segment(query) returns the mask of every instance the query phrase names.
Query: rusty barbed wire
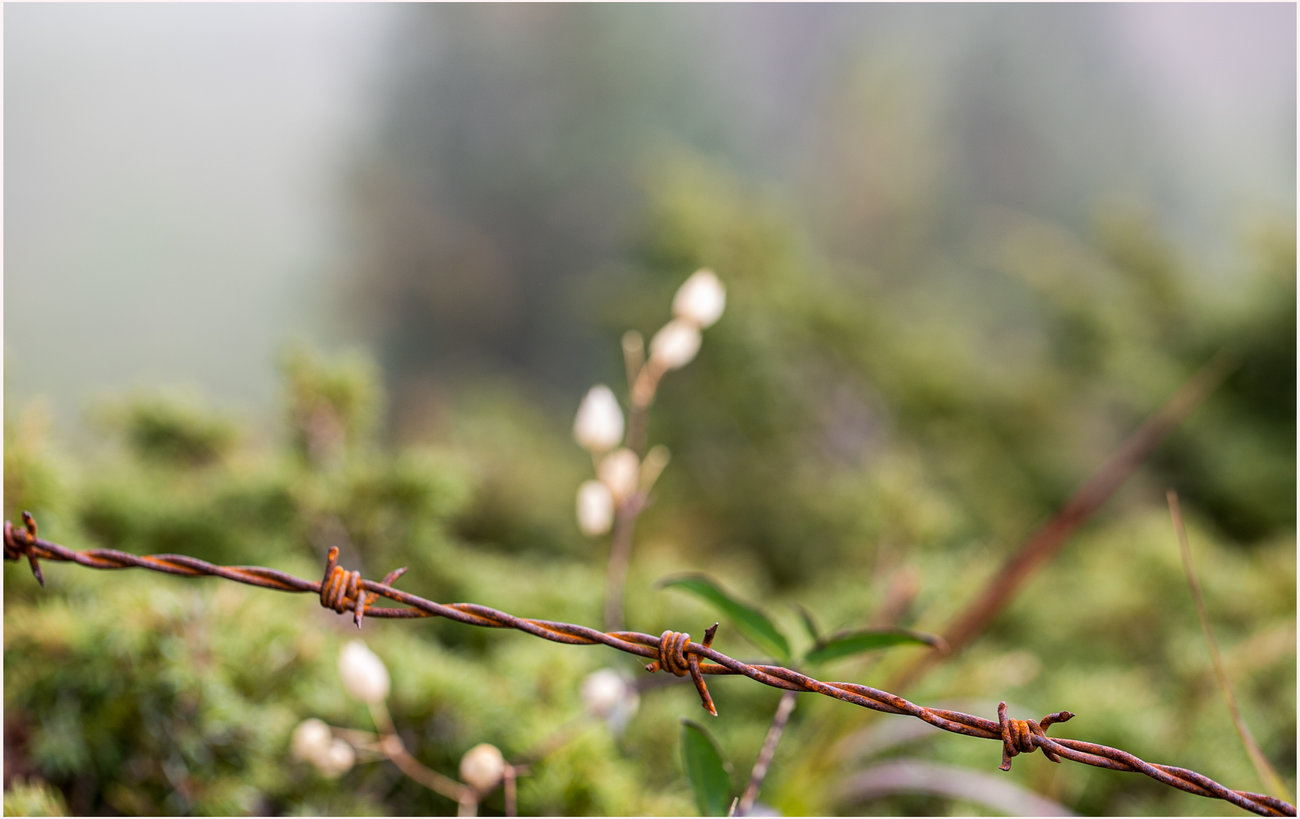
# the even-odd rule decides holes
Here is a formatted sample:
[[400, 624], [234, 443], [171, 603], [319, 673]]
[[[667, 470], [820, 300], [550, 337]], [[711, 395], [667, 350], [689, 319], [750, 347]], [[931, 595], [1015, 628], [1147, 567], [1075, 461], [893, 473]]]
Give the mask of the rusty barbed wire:
[[[1009, 770], [1013, 756], [1039, 749], [1053, 763], [1065, 759], [1101, 768], [1140, 773], [1184, 792], [1220, 799], [1259, 815], [1296, 816], [1295, 806], [1273, 796], [1230, 789], [1197, 772], [1178, 767], [1148, 763], [1127, 752], [1099, 744], [1045, 735], [1048, 727], [1071, 719], [1076, 715], [1064, 710], [1037, 720], [1008, 719], [1005, 702], [999, 704], [996, 721], [960, 712], [918, 705], [891, 693], [856, 683], [822, 682], [785, 667], [741, 662], [710, 647], [719, 624], [707, 628], [703, 643], [692, 642], [688, 633], [665, 631], [660, 636], [628, 631], [603, 632], [580, 625], [523, 618], [473, 603], [441, 604], [391, 587], [406, 569], [396, 570], [377, 583], [338, 566], [338, 547], [330, 548], [322, 581], [309, 581], [266, 567], [216, 565], [189, 556], [170, 554], [142, 556], [111, 549], [73, 550], [38, 537], [35, 519], [24, 511], [22, 528], [5, 520], [3, 545], [5, 561], [26, 558], [36, 579], [44, 586], [39, 559], [69, 562], [96, 569], [140, 568], [179, 576], [215, 576], [243, 584], [289, 592], [318, 594], [321, 605], [341, 614], [351, 612], [358, 628], [365, 616], [384, 618], [443, 617], [470, 625], [519, 630], [550, 641], [574, 645], [601, 644], [651, 660], [646, 671], [665, 670], [677, 676], [690, 676], [707, 712], [717, 714], [703, 675], [742, 675], [768, 686], [798, 692], [812, 692], [880, 712], [914, 716], [940, 730], [1002, 742], [1002, 770]], [[373, 606], [379, 597], [403, 604], [404, 608]]]

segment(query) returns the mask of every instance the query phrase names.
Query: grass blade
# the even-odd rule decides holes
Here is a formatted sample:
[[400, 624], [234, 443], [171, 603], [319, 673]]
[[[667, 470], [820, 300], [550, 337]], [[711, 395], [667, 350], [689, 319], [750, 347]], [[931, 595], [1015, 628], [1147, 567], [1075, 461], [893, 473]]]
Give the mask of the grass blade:
[[891, 628], [889, 629], [865, 629], [838, 634], [821, 642], [806, 654], [805, 660], [810, 663], [824, 662], [876, 650], [902, 645], [924, 645], [941, 649], [946, 645], [941, 637], [907, 629]]
[[757, 609], [730, 596], [709, 578], [702, 575], [684, 575], [666, 579], [656, 584], [663, 588], [678, 588], [691, 593], [710, 603], [731, 620], [742, 635], [762, 651], [786, 664], [791, 661], [790, 647], [787, 640], [766, 615]]
[[821, 633], [811, 612], [801, 604], [796, 602], [793, 605], [800, 617], [806, 632], [814, 643], [821, 642]]
[[1217, 680], [1228, 706], [1234, 726], [1247, 753], [1258, 774], [1269, 789], [1291, 802], [1292, 798], [1281, 778], [1262, 752], [1240, 713], [1234, 692], [1229, 681], [1210, 623], [1208, 612], [1193, 563], [1189, 543], [1176, 492], [1169, 490], [1167, 496], [1171, 517], [1178, 539], [1184, 568]]

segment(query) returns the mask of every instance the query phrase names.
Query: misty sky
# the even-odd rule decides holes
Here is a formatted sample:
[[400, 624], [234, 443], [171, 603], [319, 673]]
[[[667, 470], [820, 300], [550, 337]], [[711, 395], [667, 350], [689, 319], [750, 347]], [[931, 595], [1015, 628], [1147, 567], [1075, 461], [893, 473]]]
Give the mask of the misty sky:
[[[137, 388], [192, 384], [222, 406], [258, 411], [275, 399], [275, 354], [287, 339], [327, 339], [330, 294], [348, 250], [342, 220], [346, 172], [381, 115], [385, 49], [403, 6], [375, 4], [17, 4], [4, 7], [5, 402], [12, 412], [35, 396], [50, 400], [62, 425], [81, 417], [89, 400]], [[1125, 20], [1122, 37], [1147, 81], [1165, 86], [1160, 117], [1168, 123], [1170, 143], [1206, 169], [1205, 202], [1224, 202], [1224, 219], [1250, 218], [1252, 208], [1294, 215], [1294, 158], [1281, 179], [1274, 164], [1262, 162], [1215, 175], [1218, 156], [1268, 153], [1295, 142], [1294, 109], [1276, 110], [1276, 77], [1294, 92], [1295, 9], [1283, 3], [1252, 15], [1205, 4], [1173, 26], [1159, 4], [1114, 7]]]
[[[223, 405], [265, 404], [275, 398], [274, 355], [283, 340], [310, 335], [321, 278], [329, 275], [337, 244], [340, 180], [351, 152], [372, 119], [374, 67], [393, 7], [378, 5], [215, 4], [31, 5], [5, 7], [5, 193], [6, 399], [38, 394], [75, 403], [137, 387], [189, 384]], [[59, 420], [80, 417], [80, 407], [59, 405]]]

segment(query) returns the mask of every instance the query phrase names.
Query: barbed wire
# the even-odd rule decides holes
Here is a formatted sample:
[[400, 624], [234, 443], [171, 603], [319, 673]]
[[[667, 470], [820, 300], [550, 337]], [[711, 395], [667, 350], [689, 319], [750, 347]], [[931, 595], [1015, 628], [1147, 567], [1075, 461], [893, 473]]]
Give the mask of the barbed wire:
[[[218, 565], [184, 555], [167, 554], [142, 556], [111, 549], [73, 550], [37, 537], [37, 525], [30, 514], [23, 512], [23, 528], [4, 521], [4, 560], [26, 558], [36, 579], [45, 586], [39, 559], [70, 562], [94, 569], [140, 568], [181, 576], [215, 576], [243, 584], [289, 592], [318, 594], [321, 605], [340, 613], [351, 612], [358, 628], [364, 617], [393, 618], [443, 617], [470, 625], [519, 630], [550, 641], [574, 645], [599, 644], [653, 660], [645, 667], [650, 672], [665, 670], [677, 676], [691, 676], [704, 708], [716, 717], [717, 711], [704, 680], [704, 675], [742, 675], [768, 686], [798, 692], [812, 692], [880, 712], [913, 716], [937, 728], [957, 734], [1002, 741], [1002, 770], [1010, 770], [1012, 757], [1039, 749], [1053, 763], [1065, 759], [1111, 770], [1136, 772], [1188, 793], [1220, 799], [1259, 815], [1296, 816], [1295, 805], [1268, 795], [1230, 789], [1197, 772], [1178, 767], [1147, 763], [1127, 751], [1074, 739], [1046, 736], [1046, 728], [1076, 716], [1065, 710], [1037, 720], [1009, 719], [1005, 702], [999, 704], [997, 721], [961, 712], [918, 705], [891, 693], [856, 683], [823, 682], [782, 666], [743, 663], [710, 647], [719, 624], [708, 627], [702, 643], [692, 642], [689, 633], [665, 631], [659, 636], [629, 631], [602, 632], [582, 625], [523, 618], [473, 603], [441, 604], [391, 587], [405, 569], [394, 570], [378, 583], [338, 566], [338, 548], [330, 548], [322, 581], [311, 581], [266, 567]], [[373, 606], [380, 597], [403, 604], [404, 608]]]

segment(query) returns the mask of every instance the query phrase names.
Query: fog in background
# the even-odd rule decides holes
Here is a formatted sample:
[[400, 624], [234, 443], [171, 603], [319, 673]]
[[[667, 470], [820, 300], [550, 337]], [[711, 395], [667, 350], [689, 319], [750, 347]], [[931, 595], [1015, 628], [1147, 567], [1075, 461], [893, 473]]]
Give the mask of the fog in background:
[[37, 395], [48, 399], [65, 426], [81, 420], [88, 400], [133, 389], [188, 384], [222, 406], [264, 410], [275, 398], [275, 353], [287, 338], [317, 336], [328, 321], [323, 293], [338, 276], [340, 175], [378, 114], [374, 76], [394, 10], [384, 5], [203, 4], [36, 4], [5, 9], [5, 396], [16, 403]]
[[1083, 231], [1114, 206], [1146, 212], [1211, 288], [1228, 292], [1259, 220], [1291, 226], [1295, 218], [1295, 8], [1290, 5], [503, 5], [29, 5], [5, 7], [5, 391], [10, 409], [43, 397], [66, 434], [79, 430], [89, 401], [135, 388], [189, 384], [220, 404], [257, 417], [274, 406], [276, 357], [288, 340], [365, 345], [382, 367], [399, 419], [464, 379], [509, 374], [561, 406], [608, 364], [608, 332], [594, 314], [633, 267], [650, 195], [663, 165], [690, 160], [752, 185], [786, 208], [817, 253], [856, 268], [909, 276], [917, 261], [950, 249], [947, 276], [974, 260], [956, 257], [993, 214], [1012, 212]]

